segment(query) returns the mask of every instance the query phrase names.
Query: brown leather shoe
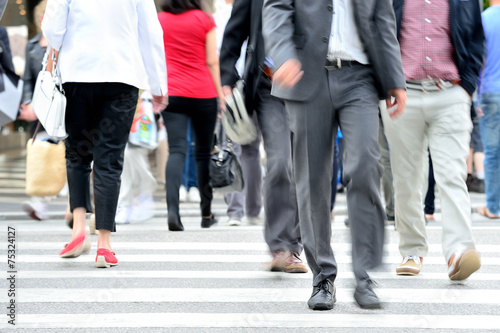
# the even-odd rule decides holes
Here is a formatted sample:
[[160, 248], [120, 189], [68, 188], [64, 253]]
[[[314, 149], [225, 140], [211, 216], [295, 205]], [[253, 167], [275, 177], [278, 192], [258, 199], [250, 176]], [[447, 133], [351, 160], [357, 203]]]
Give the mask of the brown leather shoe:
[[299, 254], [295, 252], [291, 252], [291, 254], [286, 260], [286, 264], [283, 270], [287, 273], [307, 273], [308, 271], [306, 266], [302, 261], [300, 258]]
[[290, 257], [290, 252], [285, 251], [281, 250], [276, 251], [272, 252], [273, 259], [270, 264], [269, 266], [269, 270], [271, 271], [278, 272], [285, 271], [285, 268], [288, 257]]

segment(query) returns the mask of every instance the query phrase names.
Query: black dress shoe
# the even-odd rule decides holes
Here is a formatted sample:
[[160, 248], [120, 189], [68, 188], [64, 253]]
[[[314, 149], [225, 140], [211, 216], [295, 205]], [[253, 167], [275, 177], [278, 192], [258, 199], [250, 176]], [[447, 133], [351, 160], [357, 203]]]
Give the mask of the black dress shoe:
[[202, 216], [201, 227], [202, 228], [209, 228], [214, 224], [218, 222], [214, 215], [212, 214], [211, 218], [203, 218]]
[[374, 292], [372, 287], [374, 283], [373, 281], [368, 279], [359, 283], [355, 290], [354, 297], [357, 303], [361, 308], [366, 309], [377, 309], [381, 308], [381, 303], [377, 296]]
[[313, 287], [313, 291], [311, 296], [308, 302], [308, 306], [313, 310], [329, 310], [333, 309], [333, 306], [336, 301], [335, 291], [336, 291], [332, 281], [326, 279], [321, 282], [316, 286]]
[[183, 225], [180, 220], [179, 216], [173, 215], [175, 214], [168, 214], [168, 227], [170, 231], [183, 231], [184, 229]]

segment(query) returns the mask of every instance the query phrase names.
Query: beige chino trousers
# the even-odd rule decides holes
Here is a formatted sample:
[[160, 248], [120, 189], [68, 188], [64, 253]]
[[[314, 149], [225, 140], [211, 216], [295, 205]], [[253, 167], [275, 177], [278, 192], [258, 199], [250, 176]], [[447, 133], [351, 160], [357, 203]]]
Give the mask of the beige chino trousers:
[[434, 168], [435, 180], [439, 190], [442, 210], [442, 221], [443, 225], [442, 240], [443, 251], [447, 262], [455, 251], [475, 246], [471, 228], [471, 210], [470, 199], [465, 182], [467, 173], [466, 164], [472, 127], [470, 116], [471, 98], [461, 86], [457, 85], [437, 92], [426, 92], [408, 89], [407, 93], [408, 97], [405, 111], [400, 117], [394, 120], [390, 118], [384, 102], [380, 107], [386, 135], [389, 145], [395, 195], [395, 220], [400, 239], [399, 248], [402, 256], [414, 256], [425, 257], [428, 252], [428, 245], [422, 201], [422, 186], [424, 179], [424, 163], [427, 163], [427, 148], [429, 148]]

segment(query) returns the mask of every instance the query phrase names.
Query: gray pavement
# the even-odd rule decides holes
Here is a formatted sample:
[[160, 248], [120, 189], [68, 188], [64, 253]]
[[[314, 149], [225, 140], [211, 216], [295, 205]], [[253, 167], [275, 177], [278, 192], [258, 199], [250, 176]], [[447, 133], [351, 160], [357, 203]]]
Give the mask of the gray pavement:
[[[333, 228], [332, 246], [339, 264], [339, 274], [336, 281], [337, 303], [332, 311], [314, 312], [308, 309], [306, 303], [311, 291], [311, 274], [289, 274], [267, 272], [266, 267], [271, 258], [263, 239], [262, 226], [243, 225], [239, 227], [226, 226], [223, 218], [226, 207], [219, 194], [214, 201], [214, 211], [222, 220], [211, 229], [201, 229], [198, 205], [194, 203], [181, 204], [181, 213], [186, 230], [182, 232], [169, 232], [166, 223], [166, 209], [161, 185], [155, 193], [155, 217], [143, 223], [120, 225], [112, 238], [114, 250], [120, 262], [116, 267], [99, 270], [94, 267], [97, 236], [91, 235], [91, 253], [75, 259], [60, 259], [57, 254], [69, 239], [71, 231], [62, 221], [67, 197], [54, 198], [49, 204], [50, 219], [39, 222], [29, 219], [21, 210], [22, 202], [28, 198], [23, 194], [23, 152], [0, 154], [0, 242], [0, 256], [7, 262], [7, 227], [16, 228], [16, 302], [17, 306], [16, 329], [22, 332], [328, 332], [420, 332], [426, 331], [441, 332], [500, 331], [500, 265], [497, 258], [500, 252], [500, 222], [489, 220], [474, 212], [472, 226], [482, 257], [482, 268], [468, 280], [458, 283], [449, 281], [441, 248], [441, 218], [437, 201], [436, 221], [430, 222], [427, 227], [430, 251], [421, 274], [414, 277], [396, 276], [394, 270], [400, 259], [397, 247], [399, 237], [392, 226], [388, 225], [383, 270], [371, 273], [378, 284], [376, 291], [383, 302], [383, 308], [375, 311], [362, 310], [355, 304], [352, 296], [354, 284], [351, 268], [350, 234], [343, 221], [346, 216], [345, 195], [339, 194]], [[2, 305], [9, 301], [7, 279], [2, 279], [0, 283]], [[475, 209], [484, 203], [484, 195], [472, 193], [471, 198]], [[0, 320], [0, 332], [12, 328], [4, 314]]]

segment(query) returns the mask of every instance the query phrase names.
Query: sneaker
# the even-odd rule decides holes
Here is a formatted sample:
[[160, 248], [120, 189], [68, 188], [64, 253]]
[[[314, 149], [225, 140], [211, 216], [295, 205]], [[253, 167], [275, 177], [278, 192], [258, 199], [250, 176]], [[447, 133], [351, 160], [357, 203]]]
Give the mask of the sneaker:
[[189, 202], [197, 203], [201, 201], [200, 193], [197, 187], [191, 187], [189, 190], [188, 194], [187, 194]]
[[130, 217], [130, 222], [142, 222], [150, 219], [154, 217], [154, 203], [152, 195], [142, 195], [136, 198], [136, 204], [132, 207]]
[[32, 219], [40, 221], [48, 219], [47, 206], [48, 205], [41, 201], [31, 200], [23, 203], [23, 209]]
[[414, 256], [405, 256], [403, 259], [402, 263], [396, 268], [396, 271], [397, 275], [418, 275], [422, 267], [422, 257]]
[[448, 275], [451, 280], [463, 280], [467, 279], [470, 275], [479, 269], [481, 265], [480, 255], [474, 248], [470, 248], [463, 251], [458, 251], [453, 254], [450, 259], [448, 263]]
[[284, 271], [287, 273], [307, 273], [308, 271], [306, 266], [302, 261], [298, 253], [294, 252], [291, 252], [291, 253], [285, 261]]
[[117, 212], [115, 218], [115, 223], [118, 224], [126, 224], [130, 223], [131, 219], [130, 216], [131, 218], [132, 207], [128, 206], [120, 206], [119, 208], [118, 206]]
[[101, 248], [97, 250], [96, 263], [96, 267], [99, 268], [108, 268], [111, 266], [115, 266], [119, 263], [118, 262], [117, 258], [115, 257], [115, 253], [109, 250], [104, 248]]
[[252, 217], [247, 215], [246, 220], [249, 225], [260, 225], [262, 223], [262, 219], [261, 218], [257, 216]]
[[188, 198], [188, 194], [186, 189], [185, 186], [181, 185], [179, 191], [179, 201], [182, 202], [187, 202]]
[[232, 218], [230, 217], [227, 222], [227, 226], [240, 226], [241, 224], [241, 220], [238, 218]]

